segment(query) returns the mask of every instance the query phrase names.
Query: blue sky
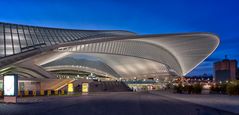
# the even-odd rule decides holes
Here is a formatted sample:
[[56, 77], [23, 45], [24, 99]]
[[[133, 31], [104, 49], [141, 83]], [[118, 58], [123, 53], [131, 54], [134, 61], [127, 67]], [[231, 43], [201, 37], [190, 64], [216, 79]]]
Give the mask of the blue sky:
[[26, 0], [0, 0], [1, 9], [0, 21], [5, 22], [43, 26], [82, 29], [112, 29], [133, 31], [139, 34], [159, 34], [170, 33], [193, 32], [211, 32], [217, 34], [221, 39], [221, 43], [218, 49], [205, 61], [188, 75], [196, 75], [206, 73], [212, 74], [212, 62], [220, 60], [227, 54], [230, 59], [239, 59], [239, 0], [163, 0], [117, 0], [119, 1], [113, 0], [87, 0], [83, 1], [79, 0], [34, 0], [30, 1]]

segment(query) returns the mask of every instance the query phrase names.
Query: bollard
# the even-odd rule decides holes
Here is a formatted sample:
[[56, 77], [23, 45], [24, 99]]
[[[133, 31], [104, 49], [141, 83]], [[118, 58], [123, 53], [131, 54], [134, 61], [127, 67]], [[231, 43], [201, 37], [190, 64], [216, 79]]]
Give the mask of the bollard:
[[21, 97], [21, 93], [22, 92], [18, 91], [18, 96]]
[[24, 96], [29, 96], [29, 91], [27, 90], [24, 91]]
[[1, 90], [0, 92], [0, 97], [4, 96], [3, 95], [3, 92]]
[[40, 90], [40, 95], [43, 96], [44, 96], [44, 90]]
[[48, 90], [47, 93], [48, 96], [52, 95], [51, 94], [51, 90]]
[[56, 95], [58, 95], [58, 90], [55, 90], [54, 93]]
[[64, 95], [64, 90], [61, 90], [61, 95]]
[[33, 96], [36, 96], [36, 90], [33, 90], [32, 92]]

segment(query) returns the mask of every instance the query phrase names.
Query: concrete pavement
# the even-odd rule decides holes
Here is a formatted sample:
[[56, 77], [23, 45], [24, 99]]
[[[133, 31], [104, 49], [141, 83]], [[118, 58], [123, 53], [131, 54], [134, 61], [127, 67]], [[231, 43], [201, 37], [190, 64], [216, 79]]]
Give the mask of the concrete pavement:
[[214, 109], [174, 99], [163, 96], [146, 93], [124, 92], [119, 92], [117, 93], [98, 93], [90, 94], [86, 96], [59, 96], [41, 97], [23, 98], [22, 103], [16, 104], [8, 104], [0, 103], [0, 115], [13, 115], [17, 114], [22, 115], [234, 115], [231, 113]]
[[169, 91], [152, 91], [149, 93], [154, 94], [156, 94], [160, 96], [164, 96], [170, 98], [177, 99], [183, 101], [184, 101], [201, 105], [214, 108], [217, 109], [223, 110], [225, 111], [229, 111], [234, 113], [239, 114], [239, 96], [233, 96], [218, 94], [204, 94], [206, 95], [200, 94], [190, 94], [192, 95], [186, 94], [181, 94], [173, 93]]

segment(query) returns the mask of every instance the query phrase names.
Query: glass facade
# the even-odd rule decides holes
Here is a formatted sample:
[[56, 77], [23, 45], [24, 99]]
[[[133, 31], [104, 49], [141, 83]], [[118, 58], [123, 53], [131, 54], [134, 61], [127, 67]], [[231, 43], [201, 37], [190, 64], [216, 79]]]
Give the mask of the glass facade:
[[28, 51], [39, 48], [58, 44], [77, 40], [91, 39], [96, 37], [114, 37], [123, 35], [125, 36], [129, 35], [133, 35], [135, 34], [129, 32], [123, 31], [105, 31], [75, 30], [68, 29], [50, 28], [32, 26], [28, 26], [22, 25], [3, 23], [0, 23], [0, 58], [1, 58]]

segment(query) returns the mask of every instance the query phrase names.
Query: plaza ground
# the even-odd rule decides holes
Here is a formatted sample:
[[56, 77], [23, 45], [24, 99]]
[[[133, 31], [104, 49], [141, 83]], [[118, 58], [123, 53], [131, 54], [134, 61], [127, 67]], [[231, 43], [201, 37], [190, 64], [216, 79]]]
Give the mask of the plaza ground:
[[239, 96], [234, 96], [219, 94], [190, 94], [192, 95], [186, 94], [182, 94], [172, 93], [172, 91], [152, 91], [149, 93], [153, 94], [167, 97], [179, 100], [188, 102], [193, 103], [204, 106], [212, 107], [213, 108], [222, 110], [227, 111], [233, 112], [234, 113], [239, 114]]
[[40, 114], [49, 115], [233, 115], [233, 113], [228, 112], [213, 108], [199, 105], [165, 96], [146, 92], [125, 92], [111, 93], [95, 93], [87, 95], [65, 96], [33, 97], [19, 98], [20, 103], [16, 104], [10, 104], [0, 103], [0, 114], [3, 115], [42, 115]]

